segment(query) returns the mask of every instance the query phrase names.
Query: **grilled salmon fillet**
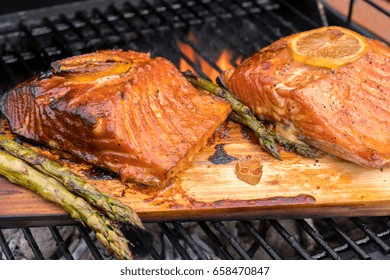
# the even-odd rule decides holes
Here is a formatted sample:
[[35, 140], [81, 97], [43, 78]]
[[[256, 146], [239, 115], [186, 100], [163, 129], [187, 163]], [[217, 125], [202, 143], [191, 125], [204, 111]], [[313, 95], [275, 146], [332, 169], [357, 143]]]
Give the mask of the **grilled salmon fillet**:
[[162, 57], [152, 58], [147, 54], [130, 51], [108, 50], [68, 58], [53, 63], [50, 71], [41, 74], [17, 86], [6, 94], [2, 103], [2, 111], [8, 120], [13, 132], [26, 138], [31, 139], [68, 152], [86, 161], [111, 170], [118, 173], [123, 181], [132, 181], [150, 186], [164, 186], [175, 176], [189, 167], [195, 155], [217, 128], [227, 117], [231, 110], [230, 105], [224, 101], [195, 89], [181, 74], [172, 63]]
[[383, 169], [390, 161], [390, 51], [389, 47], [378, 41], [367, 38], [368, 52], [361, 58], [336, 69], [321, 68], [300, 63], [294, 60], [287, 44], [289, 38], [285, 37], [256, 53], [247, 59], [235, 69], [225, 71], [222, 76], [225, 86], [233, 92], [240, 100], [251, 108], [258, 115], [282, 125], [300, 139], [328, 153], [363, 166]]

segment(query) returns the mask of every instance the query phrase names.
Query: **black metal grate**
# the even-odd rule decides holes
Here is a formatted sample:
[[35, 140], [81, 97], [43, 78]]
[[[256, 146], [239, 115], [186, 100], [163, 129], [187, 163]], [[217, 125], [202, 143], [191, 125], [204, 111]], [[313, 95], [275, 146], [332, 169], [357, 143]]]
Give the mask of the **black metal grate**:
[[[328, 24], [342, 25], [354, 29], [370, 37], [376, 37], [352, 22], [353, 0], [349, 15], [344, 18], [329, 12], [321, 1], [295, 1], [293, 6], [289, 1], [277, 0], [240, 1], [236, 0], [198, 0], [184, 1], [168, 0], [146, 1], [114, 1], [110, 4], [100, 0], [69, 4], [58, 7], [50, 7], [23, 13], [0, 16], [0, 90], [4, 92], [23, 80], [49, 68], [51, 61], [100, 49], [117, 48], [151, 52], [153, 56], [164, 56], [178, 65], [182, 58], [200, 75], [207, 77], [199, 65], [199, 60], [193, 60], [180, 51], [177, 45], [178, 41], [185, 43], [204, 61], [216, 71], [221, 72], [215, 61], [223, 48], [228, 47], [232, 52], [232, 65], [240, 57], [244, 58], [281, 37], [296, 32]], [[170, 222], [156, 224], [148, 222], [146, 232], [135, 232], [124, 229], [126, 235], [134, 246], [135, 257], [141, 259], [293, 259], [390, 259], [390, 223], [389, 218], [365, 218], [277, 220]], [[0, 220], [0, 251], [4, 259], [19, 258], [18, 247], [14, 246], [11, 233], [19, 229], [31, 252], [31, 259], [79, 259], [87, 252], [88, 259], [106, 259], [111, 258], [97, 241], [90, 230], [71, 220], [63, 217], [61, 221], [40, 221], [36, 223], [27, 217], [25, 223]], [[48, 255], [37, 241], [37, 230], [48, 229], [48, 237], [54, 244], [55, 250]], [[73, 228], [79, 239], [77, 247], [73, 246], [63, 232], [62, 228]], [[199, 40], [194, 41], [189, 37], [190, 32]], [[389, 16], [388, 11], [378, 10]], [[373, 1], [365, 1], [374, 5]]]
[[[277, 259], [390, 259], [390, 227], [389, 218], [353, 218], [293, 220], [212, 221], [161, 223], [157, 224], [147, 223], [145, 232], [132, 232], [123, 230], [133, 245], [133, 250], [136, 259]], [[109, 255], [96, 240], [92, 232], [79, 224], [69, 220], [67, 227], [74, 227], [80, 235], [80, 243], [77, 248], [70, 247], [69, 241], [64, 239], [58, 229], [64, 226], [21, 228], [25, 239], [32, 251], [31, 259], [80, 259], [86, 252], [89, 259], [111, 259]], [[8, 234], [6, 239], [4, 235], [11, 229], [4, 229], [0, 230], [0, 254], [5, 259], [16, 259], [21, 258], [19, 249], [10, 248], [12, 236]], [[56, 250], [49, 255], [40, 248], [44, 245], [37, 243], [35, 229], [48, 228], [50, 233], [47, 237], [47, 242], [54, 242]], [[150, 231], [163, 236], [165, 241], [162, 245], [156, 236], [151, 236]]]

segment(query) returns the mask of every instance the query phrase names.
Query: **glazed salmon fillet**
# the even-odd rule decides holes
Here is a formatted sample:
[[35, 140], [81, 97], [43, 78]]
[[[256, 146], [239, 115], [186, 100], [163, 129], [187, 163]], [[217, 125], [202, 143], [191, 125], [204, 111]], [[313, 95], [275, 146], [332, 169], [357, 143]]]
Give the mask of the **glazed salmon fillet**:
[[150, 186], [164, 186], [173, 178], [189, 167], [195, 155], [203, 146], [220, 124], [224, 122], [231, 110], [230, 105], [224, 101], [195, 89], [181, 74], [172, 63], [162, 57], [152, 58], [148, 54], [129, 51], [108, 50], [73, 57], [61, 60], [52, 64], [52, 70], [41, 74], [17, 86], [6, 94], [2, 103], [2, 111], [8, 120], [13, 132], [26, 138], [31, 139], [68, 152], [86, 161], [118, 173], [123, 181], [132, 181]]
[[311, 66], [295, 61], [287, 45], [288, 37], [285, 37], [256, 53], [247, 59], [235, 69], [225, 71], [222, 76], [225, 86], [233, 92], [240, 100], [251, 108], [256, 114], [274, 122], [281, 124], [290, 131], [298, 138], [328, 153], [363, 166], [383, 169], [390, 161], [390, 48], [379, 41], [367, 38], [368, 50], [364, 56], [355, 61], [335, 69], [331, 69]]

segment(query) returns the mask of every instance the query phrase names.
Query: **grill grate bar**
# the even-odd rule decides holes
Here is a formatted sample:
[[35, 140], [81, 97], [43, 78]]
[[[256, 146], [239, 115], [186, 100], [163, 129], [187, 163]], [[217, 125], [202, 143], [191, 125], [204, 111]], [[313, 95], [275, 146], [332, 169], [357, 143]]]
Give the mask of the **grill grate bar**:
[[30, 229], [26, 227], [22, 228], [22, 230], [24, 234], [24, 236], [28, 243], [34, 254], [38, 260], [43, 260], [45, 259], [37, 243], [32, 234]]
[[259, 243], [255, 240], [254, 240], [251, 245], [249, 249], [247, 250], [246, 250], [248, 254], [251, 258], [252, 259], [253, 259], [256, 253], [260, 247]]
[[308, 17], [294, 6], [284, 0], [276, 0], [282, 5], [287, 8], [290, 12], [292, 12], [296, 15], [301, 19], [306, 20], [304, 21], [308, 24], [313, 28], [318, 27], [318, 24]]
[[208, 259], [204, 252], [202, 250], [193, 239], [185, 230], [183, 226], [179, 223], [178, 222], [174, 222], [173, 225], [176, 231], [182, 238], [182, 239], [186, 241], [189, 246], [195, 254], [199, 259], [206, 260]]
[[54, 35], [54, 40], [56, 41], [58, 46], [60, 47], [62, 54], [62, 56], [71, 56], [75, 55], [75, 53], [70, 47], [67, 41], [64, 37], [62, 33], [58, 29], [49, 18], [48, 19], [47, 17], [43, 19], [44, 23], [51, 29], [55, 36]]
[[[333, 248], [333, 249], [336, 253], [340, 253], [345, 251], [350, 247], [348, 243], [345, 243], [338, 246]], [[359, 239], [354, 242], [358, 245], [367, 244], [370, 240], [371, 239], [367, 236], [364, 237]], [[324, 258], [327, 254], [327, 252], [325, 251], [314, 256], [315, 259], [319, 259]], [[387, 230], [377, 234], [378, 237], [382, 237], [387, 236], [390, 234], [390, 230]]]
[[183, 259], [187, 260], [191, 259], [189, 255], [185, 249], [180, 243], [179, 240], [174, 234], [168, 227], [167, 224], [161, 223], [157, 224], [159, 225], [163, 232], [167, 237], [172, 244], [175, 249]]
[[[259, 41], [255, 40], [251, 40], [246, 36], [244, 32], [239, 32], [241, 33], [235, 34], [237, 38], [234, 44], [236, 44], [238, 40], [239, 41], [245, 42], [246, 45], [250, 45], [252, 49], [250, 53], [254, 53], [260, 49], [262, 45], [273, 42], [273, 40], [267, 35], [263, 32], [263, 30], [258, 29], [257, 32], [263, 37], [258, 37]], [[244, 10], [246, 15], [253, 19], [260, 17], [259, 13], [254, 14], [249, 11], [248, 12], [248, 7], [246, 7], [241, 3], [236, 1], [236, 5], [243, 9]], [[230, 38], [230, 36], [225, 34], [218, 35], [226, 41], [226, 37]], [[222, 19], [224, 18], [220, 15], [215, 13], [218, 18]], [[210, 12], [214, 13], [215, 12], [211, 9], [210, 8]]]
[[237, 252], [242, 258], [246, 260], [250, 260], [251, 259], [247, 252], [245, 250], [240, 244], [237, 240], [229, 231], [223, 223], [219, 221], [214, 221], [216, 222], [212, 222], [212, 224], [216, 230], [217, 230], [224, 236], [227, 241]]
[[134, 27], [134, 26], [130, 20], [124, 16], [124, 14], [120, 11], [113, 5], [110, 6], [111, 11], [117, 15], [129, 28], [132, 32], [133, 32], [140, 38], [146, 39], [142, 33], [140, 32], [138, 28]]
[[[220, 33], [224, 31], [220, 28], [215, 28], [215, 35], [221, 40], [225, 42], [228, 46], [232, 48], [239, 49], [239, 52], [241, 56], [243, 56], [245, 52], [242, 48], [238, 48], [237, 46], [233, 46], [237, 43], [234, 41], [232, 36], [226, 36], [226, 34], [222, 34]], [[247, 48], [250, 44], [251, 51], [250, 49], [249, 53], [253, 53], [257, 51], [259, 48], [259, 44], [255, 41], [245, 40], [245, 36], [244, 38], [241, 37], [240, 39], [245, 42], [246, 42], [246, 46]], [[211, 14], [216, 18], [223, 20], [223, 16], [222, 16], [214, 11], [213, 9], [209, 9], [201, 0], [199, 3], [203, 7]], [[189, 9], [194, 12], [194, 13], [201, 21], [201, 18], [199, 14], [194, 11], [192, 7], [187, 4], [189, 3], [183, 2], [183, 4], [187, 5], [188, 9]], [[241, 36], [240, 32], [237, 36]], [[261, 30], [258, 31], [261, 32]]]
[[367, 3], [379, 11], [383, 13], [389, 17], [390, 17], [390, 12], [380, 6], [376, 3], [370, 0], [363, 0]]
[[362, 258], [367, 260], [372, 258], [354, 241], [345, 233], [344, 233], [332, 219], [328, 218], [325, 219], [325, 220], [339, 236], [343, 238], [352, 249]]
[[[186, 60], [186, 62], [190, 64], [193, 69], [197, 71], [197, 73], [205, 78], [207, 78], [207, 76], [198, 65], [198, 64], [193, 63], [188, 57], [179, 50], [178, 50], [176, 42], [172, 42], [169, 44], [173, 45], [173, 50], [181, 56], [179, 57], [181, 57]], [[176, 14], [188, 28], [192, 25], [189, 22], [168, 5], [169, 10]], [[181, 41], [184, 42], [190, 46], [193, 50], [199, 54], [201, 54], [199, 50], [193, 45], [191, 41], [186, 38], [181, 38]], [[222, 71], [215, 63], [207, 58], [207, 56], [203, 55], [202, 58], [206, 60], [213, 68], [220, 72]], [[152, 7], [150, 7], [151, 9], [154, 13], [159, 19], [167, 24], [168, 24], [164, 18]], [[197, 16], [195, 12], [185, 3], [181, 3], [186, 5], [190, 11], [192, 11], [195, 16]], [[150, 6], [149, 3], [148, 6]]]
[[279, 234], [288, 242], [290, 246], [298, 252], [303, 258], [308, 260], [313, 259], [308, 253], [297, 241], [292, 235], [288, 233], [288, 232], [278, 221], [274, 220], [269, 220], [270, 223]]
[[[250, 40], [246, 37], [242, 37], [243, 33], [235, 34], [240, 37], [238, 41], [242, 41], [251, 47], [252, 50], [251, 53], [258, 51], [261, 47], [261, 45], [267, 43], [271, 43], [272, 39], [267, 36], [262, 30], [257, 30], [264, 38], [260, 38], [261, 42], [265, 37], [266, 41], [260, 44], [256, 41]], [[234, 43], [228, 39], [231, 37], [225, 34], [221, 34], [222, 30], [221, 28], [215, 28], [215, 35], [223, 41], [228, 45], [233, 48], [243, 56], [245, 52], [236, 45], [237, 42]], [[187, 39], [183, 40], [192, 47], [198, 54], [202, 54], [202, 56], [213, 68], [219, 72], [223, 71], [216, 65], [214, 61], [209, 59], [204, 53], [201, 49], [197, 48]], [[222, 20], [225, 18], [217, 13], [212, 9], [207, 10], [213, 14], [218, 18]], [[233, 13], [229, 7], [229, 5], [226, 5], [225, 9], [229, 9], [230, 13]], [[246, 15], [252, 16], [252, 13], [246, 11]], [[208, 6], [202, 5], [207, 9], [208, 9]], [[186, 6], [191, 10], [192, 7]], [[188, 27], [190, 25], [186, 22]]]
[[[244, 5], [241, 3], [237, 1], [235, 1], [237, 4], [239, 6], [247, 12], [247, 14], [256, 24], [261, 23], [261, 25], [268, 27], [264, 30], [273, 30], [275, 26], [271, 26], [263, 17], [264, 17], [263, 13], [255, 13], [255, 14], [248, 11], [246, 10], [249, 8], [248, 5]], [[264, 43], [269, 44], [273, 43], [276, 39], [278, 37], [274, 34], [267, 35], [262, 29], [257, 30], [262, 37], [259, 39], [262, 41], [266, 40], [265, 41]], [[257, 6], [262, 10], [264, 9], [260, 6]], [[269, 37], [272, 36], [273, 38]], [[256, 48], [259, 49], [259, 47]]]
[[[133, 12], [142, 20], [146, 27], [150, 29], [150, 30], [154, 30], [156, 29], [162, 31], [176, 28], [178, 27], [173, 24], [169, 23], [168, 22], [160, 13], [156, 11], [154, 7], [147, 2], [143, 2], [145, 10], [143, 11], [148, 11], [143, 13], [133, 5], [129, 2], [125, 3], [131, 10]], [[158, 23], [154, 21], [150, 21], [146, 15], [151, 13], [149, 12], [153, 12], [153, 15], [157, 17], [159, 21], [159, 25]], [[164, 11], [168, 8], [164, 6]]]
[[[159, 20], [158, 24], [156, 23], [152, 24], [155, 25], [151, 28], [154, 28], [160, 31], [167, 31], [174, 26], [169, 26], [169, 25], [166, 20], [156, 9], [158, 9], [155, 5], [151, 5], [148, 1], [146, 1], [142, 3], [146, 4], [145, 5], [149, 10], [149, 12], [153, 12], [153, 15]], [[141, 14], [142, 17], [145, 23], [148, 27], [151, 27], [151, 25], [145, 16]], [[138, 10], [133, 6], [132, 6], [133, 10]], [[166, 10], [166, 8], [164, 5], [164, 10]]]
[[177, 46], [174, 46], [174, 50], [178, 53], [179, 53], [181, 58], [182, 58], [196, 71], [198, 75], [206, 79], [210, 79], [208, 77], [200, 67], [199, 64], [195, 63], [186, 55], [184, 53], [177, 49]]
[[[138, 9], [134, 7], [131, 3], [126, 3], [127, 6], [142, 19], [146, 26], [147, 26], [150, 28], [151, 28], [150, 23], [149, 25], [148, 21], [147, 17], [142, 14], [143, 13], [138, 12]], [[148, 9], [149, 12], [152, 11], [154, 15], [158, 17], [158, 18], [161, 22], [165, 22], [163, 26], [168, 25], [168, 24], [164, 18], [154, 9], [154, 7], [147, 2], [143, 2]], [[163, 29], [164, 31], [164, 28]]]
[[104, 36], [103, 37], [98, 27], [92, 23], [91, 24], [90, 18], [85, 16], [84, 12], [77, 12], [76, 15], [76, 17], [86, 24], [86, 26], [96, 34], [97, 35], [92, 37], [100, 39], [99, 44], [94, 45], [93, 48], [95, 50], [102, 48], [108, 49], [111, 45]]
[[321, 20], [322, 26], [329, 26], [329, 25], [326, 14], [324, 4], [323, 5], [322, 0], [316, 0], [317, 9]]
[[307, 233], [319, 244], [323, 247], [328, 254], [334, 259], [340, 260], [341, 258], [328, 244], [320, 234], [308, 224], [305, 220], [301, 219], [295, 221], [297, 221], [297, 222], [305, 231]]
[[[240, 34], [242, 33], [236, 34], [238, 35], [240, 40], [236, 40], [234, 43], [234, 49], [236, 50], [240, 48], [236, 44], [241, 45], [237, 42], [242, 41], [246, 44], [251, 46], [251, 50], [247, 52], [245, 52], [245, 57], [246, 55], [254, 53], [258, 51], [265, 46], [270, 44], [276, 40], [277, 38], [278, 37], [273, 34], [269, 36], [262, 30], [263, 29], [258, 29], [257, 31], [256, 29], [258, 36], [258, 40], [252, 40], [252, 38], [248, 38], [248, 36], [244, 33]], [[251, 13], [247, 10], [248, 17], [252, 19], [253, 21], [251, 22], [258, 24], [257, 22], [260, 21], [262, 25], [266, 25], [268, 29], [273, 30], [272, 26], [270, 26], [267, 22], [263, 20], [263, 13]], [[225, 41], [228, 36], [224, 34], [220, 35]], [[241, 4], [243, 9], [248, 9], [242, 4]], [[240, 5], [239, 1], [236, 5]], [[274, 36], [273, 39], [270, 36]]]
[[8, 89], [9, 88], [13, 86], [17, 83], [17, 79], [15, 75], [11, 70], [5, 63], [2, 56], [2, 58], [0, 60], [0, 67], [5, 71], [1, 71], [4, 72], [6, 78], [3, 80], [7, 81], [3, 84], [2, 85], [2, 90]]
[[42, 64], [45, 69], [50, 67], [50, 62], [51, 60], [49, 56], [46, 51], [42, 48], [40, 44], [35, 38], [30, 29], [22, 22], [19, 23], [20, 28], [24, 33], [37, 57]]
[[[251, 49], [247, 54], [251, 54], [257, 52], [264, 45], [272, 43], [273, 41], [268, 35], [264, 33], [262, 29], [258, 29], [257, 31], [260, 36], [259, 35], [259, 40], [253, 40], [249, 39], [245, 33], [242, 33], [236, 34], [237, 38], [240, 41], [245, 42], [246, 45], [250, 45]], [[250, 18], [255, 19], [255, 16], [251, 13], [247, 11], [246, 12]], [[218, 35], [226, 41], [226, 37], [231, 37], [221, 34], [222, 35]], [[260, 14], [256, 14], [257, 17]], [[236, 40], [235, 45], [237, 42]], [[237, 47], [238, 46], [234, 47], [237, 48]]]
[[[174, 14], [176, 17], [176, 21], [179, 23], [176, 23], [176, 26], [181, 26], [184, 22], [186, 26], [190, 26], [195, 24], [199, 24], [201, 22], [197, 21], [199, 20], [190, 22], [191, 21], [187, 21], [187, 19], [182, 16], [180, 12], [177, 12], [178, 9], [175, 9], [174, 6], [169, 3], [165, 0], [160, 0], [160, 2], [164, 4], [167, 10]], [[177, 4], [181, 6], [183, 4], [181, 3]]]
[[206, 223], [207, 222], [198, 222], [199, 226], [201, 227], [204, 232], [214, 244], [219, 253], [226, 259], [233, 259], [232, 255], [229, 252], [224, 244], [221, 243], [219, 239]]
[[377, 235], [369, 229], [367, 224], [364, 223], [361, 219], [357, 218], [351, 218], [351, 219], [361, 230], [365, 232], [370, 239], [374, 241], [377, 245], [379, 245], [382, 250], [386, 253], [389, 253], [390, 251], [390, 247]]
[[160, 260], [164, 258], [156, 251], [152, 244], [154, 242], [146, 235], [144, 231], [138, 230], [134, 230], [138, 238], [151, 256], [156, 260]]
[[[100, 17], [105, 24], [110, 27], [110, 31], [111, 29], [117, 37], [118, 36], [120, 39], [119, 43], [123, 45], [123, 46], [127, 44], [125, 42], [127, 41], [121, 32], [118, 31], [114, 24], [110, 21], [109, 21], [105, 15], [103, 15], [101, 11], [97, 9], [94, 9], [93, 11], [96, 15]], [[113, 45], [114, 47], [118, 47], [118, 45]], [[110, 45], [112, 45], [111, 43]]]
[[188, 38], [184, 37], [185, 38], [181, 38], [181, 40], [190, 46], [195, 52], [201, 56], [203, 60], [204, 60], [217, 71], [220, 73], [222, 72], [222, 70], [213, 60], [209, 58], [210, 57], [203, 52], [205, 51], [203, 51], [192, 43]]
[[350, 0], [349, 5], [348, 13], [347, 18], [347, 23], [350, 24], [352, 19], [353, 9], [355, 0]]
[[[179, 19], [179, 22], [184, 23], [185, 26], [187, 27], [191, 27], [193, 24], [181, 15], [180, 12], [177, 11], [177, 9], [173, 9], [171, 5], [164, 0], [159, 0], [163, 3], [164, 3], [166, 8]], [[180, 5], [182, 5], [181, 3]]]
[[[145, 41], [150, 44], [150, 38], [147, 36], [153, 31], [157, 29], [161, 29], [164, 30], [164, 23], [160, 28], [157, 26], [152, 26], [153, 22], [152, 24], [148, 19], [148, 18], [129, 2], [124, 3], [130, 11], [134, 13], [137, 17], [137, 18], [141, 20], [144, 25], [141, 30], [143, 29], [143, 31], [137, 31], [140, 29], [135, 27], [137, 34], [142, 40], [143, 41]], [[167, 42], [166, 34], [161, 33], [162, 36], [161, 36], [157, 39], [160, 40], [167, 46], [169, 45], [168, 40]], [[156, 12], [154, 12], [154, 10], [150, 8], [150, 10], [147, 10], [149, 15], [152, 10], [156, 16], [157, 15], [158, 19], [163, 21], [163, 18]], [[127, 21], [128, 25], [131, 25], [130, 21]], [[176, 28], [175, 26], [171, 26], [172, 29]], [[143, 2], [146, 3], [147, 5], [147, 2]]]
[[[160, 23], [159, 27], [157, 26], [151, 26], [151, 24], [145, 16], [129, 2], [126, 2], [126, 5], [130, 11], [134, 13], [138, 18], [142, 20], [143, 23], [147, 29], [160, 29], [164, 30], [163, 26], [168, 26], [169, 24], [155, 9], [155, 8], [151, 6], [148, 2], [144, 2], [145, 4], [148, 8], [148, 14], [151, 12], [157, 17]], [[171, 50], [180, 55], [180, 51], [177, 48], [177, 46], [174, 41], [168, 41], [168, 40], [164, 34], [158, 38], [162, 43], [163, 41], [166, 46], [172, 46]], [[125, 19], [125, 21], [127, 24], [131, 29], [135, 29], [137, 35], [144, 41], [149, 42], [150, 40], [147, 36], [147, 35], [143, 33], [138, 31], [138, 28], [134, 28], [129, 20]], [[116, 14], [121, 14], [121, 12], [116, 9], [115, 10]], [[175, 28], [172, 25], [171, 28]], [[123, 14], [121, 17], [124, 18]]]
[[266, 252], [271, 258], [277, 260], [281, 260], [281, 258], [275, 251], [272, 247], [259, 233], [249, 221], [241, 221], [241, 222], [248, 232], [254, 237], [257, 242]]
[[84, 226], [80, 225], [82, 224], [77, 224], [76, 226], [81, 236], [86, 243], [93, 257], [97, 260], [103, 260], [103, 258], [96, 246], [93, 240], [92, 240]]
[[5, 256], [8, 260], [15, 260], [15, 258], [3, 234], [1, 228], [0, 230], [0, 245]]
[[63, 239], [58, 229], [54, 226], [49, 227], [49, 228], [60, 250], [65, 259], [72, 260], [74, 259], [68, 248], [66, 243]]
[[384, 217], [383, 219], [382, 217], [382, 221], [389, 229], [390, 227], [390, 221], [388, 217]]
[[60, 18], [60, 20], [66, 24], [83, 43], [83, 51], [88, 52], [92, 52], [93, 50], [90, 45], [88, 40], [87, 39], [82, 33], [74, 24], [71, 20], [70, 20], [63, 14], [61, 14], [59, 18]]
[[[165, 37], [161, 38], [166, 43], [170, 45], [172, 45], [172, 50], [178, 54], [200, 75], [205, 78], [207, 78], [207, 76], [201, 69], [198, 64], [196, 64], [189, 59], [186, 55], [179, 50], [176, 43], [174, 42], [166, 42], [166, 41]], [[113, 11], [121, 17], [127, 24], [131, 29], [134, 29], [138, 36], [145, 39], [144, 35], [138, 31], [138, 29], [133, 27], [130, 21], [127, 20], [120, 11], [119, 11], [114, 7], [112, 7]], [[148, 27], [150, 27], [150, 26], [147, 20], [144, 15], [143, 15], [135, 8], [130, 4], [132, 3], [126, 3], [126, 4], [131, 10], [133, 12], [141, 19], [142, 19], [144, 24]], [[148, 2], [144, 2], [156, 16], [165, 24], [169, 25], [165, 18], [164, 18], [151, 6], [150, 6]]]
[[[203, 71], [198, 63], [194, 63], [190, 58], [179, 49], [177, 44], [175, 43], [177, 42], [169, 42], [171, 43], [166, 43], [169, 44], [171, 47], [172, 45], [172, 50], [176, 53], [190, 65], [197, 73], [199, 75], [202, 77], [207, 79], [208, 77]], [[162, 40], [165, 40], [163, 37]]]
[[36, 73], [35, 72], [29, 65], [22, 57], [18, 51], [15, 51], [15, 48], [10, 44], [8, 44], [8, 46], [11, 50], [13, 55], [17, 60], [20, 65], [20, 68], [29, 76], [31, 76]]
[[[147, 35], [150, 30], [154, 30], [158, 27], [156, 26], [152, 26], [152, 24], [144, 14], [140, 12], [140, 10], [133, 6], [131, 2], [126, 2], [125, 4], [129, 10], [135, 14], [138, 18], [142, 20], [142, 24], [143, 23], [146, 30], [140, 31], [139, 30], [140, 28], [135, 27], [137, 33], [139, 34], [140, 38], [145, 39], [149, 42], [150, 41]], [[153, 14], [158, 15], [159, 19], [162, 20], [163, 18], [156, 12]], [[148, 14], [149, 14], [152, 9], [150, 6], [149, 7]], [[171, 28], [174, 28], [174, 26], [171, 26]], [[143, 2], [146, 4], [147, 4], [147, 2]]]
[[[278, 27], [282, 27], [285, 29], [286, 33], [296, 33], [300, 31], [300, 30], [296, 28], [293, 24], [274, 12], [274, 10], [267, 9], [262, 3], [258, 3], [258, 1], [254, 1], [254, 4], [261, 8], [262, 10], [267, 11], [266, 15], [268, 15], [272, 18], [277, 21], [278, 24], [277, 25]], [[237, 2], [239, 0], [233, 0]], [[280, 23], [281, 25], [281, 26], [279, 25]]]

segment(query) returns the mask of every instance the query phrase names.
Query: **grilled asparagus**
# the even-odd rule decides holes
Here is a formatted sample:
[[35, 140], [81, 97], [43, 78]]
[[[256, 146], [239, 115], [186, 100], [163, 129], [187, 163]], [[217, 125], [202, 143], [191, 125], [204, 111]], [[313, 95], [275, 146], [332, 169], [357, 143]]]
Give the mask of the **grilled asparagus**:
[[10, 181], [26, 188], [36, 193], [46, 199], [57, 204], [70, 214], [72, 218], [81, 222], [87, 225], [94, 231], [97, 238], [103, 245], [119, 259], [131, 259], [132, 255], [128, 245], [128, 242], [119, 229], [114, 225], [107, 218], [96, 211], [83, 199], [74, 195], [66, 189], [55, 179], [46, 175], [35, 169], [22, 160], [3, 151], [0, 151], [0, 173]]

